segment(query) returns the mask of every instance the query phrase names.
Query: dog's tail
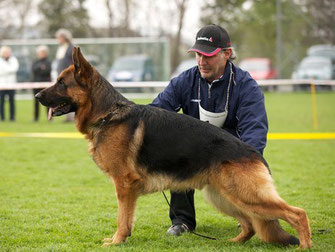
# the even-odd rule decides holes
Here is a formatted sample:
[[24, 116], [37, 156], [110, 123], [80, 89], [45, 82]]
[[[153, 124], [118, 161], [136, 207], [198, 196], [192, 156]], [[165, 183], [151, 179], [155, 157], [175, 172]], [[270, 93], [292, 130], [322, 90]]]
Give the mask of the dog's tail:
[[270, 243], [274, 243], [281, 244], [285, 246], [292, 245], [299, 245], [300, 243], [298, 238], [292, 235], [291, 235], [282, 229], [278, 220], [267, 220], [255, 218], [252, 219], [252, 224], [255, 231], [259, 238], [264, 241]]

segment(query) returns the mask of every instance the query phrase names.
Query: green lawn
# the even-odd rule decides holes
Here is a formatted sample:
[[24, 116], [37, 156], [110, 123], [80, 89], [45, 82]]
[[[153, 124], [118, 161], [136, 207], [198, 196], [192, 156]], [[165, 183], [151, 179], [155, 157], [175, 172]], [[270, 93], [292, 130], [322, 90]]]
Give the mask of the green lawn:
[[[94, 164], [87, 152], [87, 141], [82, 139], [12, 138], [0, 138], [0, 251], [99, 251], [114, 250], [139, 251], [283, 251], [281, 247], [262, 243], [255, 237], [243, 245], [231, 244], [226, 239], [234, 237], [239, 233], [236, 221], [230, 217], [221, 215], [204, 201], [200, 192], [196, 192], [197, 232], [220, 238], [216, 242], [188, 234], [176, 238], [167, 236], [165, 233], [170, 224], [168, 216], [168, 207], [161, 193], [157, 193], [141, 197], [138, 203], [135, 230], [126, 244], [109, 248], [100, 248], [103, 238], [111, 236], [116, 229], [117, 205], [114, 187], [105, 175]], [[335, 140], [270, 140], [265, 151], [265, 156], [269, 164], [279, 192], [288, 203], [304, 208], [308, 213], [313, 234], [314, 251], [335, 251], [335, 154]], [[289, 94], [266, 93], [266, 104], [271, 132], [314, 132], [312, 121], [312, 104], [310, 95], [305, 93]], [[17, 101], [17, 123], [0, 123], [0, 132], [75, 132], [73, 124], [63, 122], [64, 118], [57, 118], [52, 122], [47, 122], [45, 118], [39, 123], [32, 122], [32, 101]], [[319, 127], [318, 132], [335, 132], [335, 93], [322, 93], [317, 95]], [[290, 232], [296, 234], [291, 227], [283, 223], [284, 228]], [[136, 102], [147, 103], [150, 101], [142, 100]], [[284, 250], [296, 251], [295, 247]]]

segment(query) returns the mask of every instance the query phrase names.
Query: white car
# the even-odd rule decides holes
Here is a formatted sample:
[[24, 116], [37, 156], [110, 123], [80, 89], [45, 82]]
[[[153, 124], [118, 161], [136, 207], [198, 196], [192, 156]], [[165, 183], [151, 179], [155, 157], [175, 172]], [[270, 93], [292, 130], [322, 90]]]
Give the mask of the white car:
[[332, 59], [327, 57], [313, 56], [308, 56], [303, 59], [297, 68], [293, 73], [292, 75], [292, 79], [312, 79], [329, 80], [334, 79], [335, 75], [335, 63]]

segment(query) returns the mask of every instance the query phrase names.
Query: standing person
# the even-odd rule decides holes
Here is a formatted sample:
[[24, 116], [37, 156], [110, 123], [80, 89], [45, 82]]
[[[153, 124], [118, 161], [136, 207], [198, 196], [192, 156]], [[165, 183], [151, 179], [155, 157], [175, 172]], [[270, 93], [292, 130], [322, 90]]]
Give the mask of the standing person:
[[[32, 67], [32, 81], [35, 82], [50, 82], [51, 80], [51, 63], [49, 59], [48, 60], [49, 51], [48, 47], [44, 45], [40, 45], [42, 46], [37, 47], [36, 51], [37, 59], [33, 64]], [[43, 89], [33, 89], [35, 103], [34, 101], [34, 121], [38, 121], [39, 117], [39, 103], [37, 99], [35, 97], [36, 94], [42, 90]]]
[[[225, 29], [217, 25], [209, 25], [200, 29], [197, 34], [195, 43], [189, 51], [196, 53], [197, 66], [183, 72], [177, 77], [172, 79], [164, 91], [157, 96], [151, 105], [178, 112], [181, 108], [184, 113], [222, 128], [243, 141], [253, 146], [262, 154], [266, 145], [268, 126], [263, 94], [255, 80], [251, 77], [249, 73], [234, 65], [231, 61], [235, 58], [229, 35]], [[194, 190], [180, 193], [171, 192], [171, 200], [170, 217], [172, 225], [166, 233], [177, 236], [186, 231], [194, 230], [196, 226], [194, 199]]]
[[[58, 41], [59, 46], [58, 46], [56, 54], [57, 66], [57, 73], [58, 75], [65, 69], [69, 66], [73, 64], [72, 59], [72, 52], [74, 45], [73, 47], [72, 40], [72, 36], [71, 32], [66, 29], [61, 28], [63, 29], [59, 29], [56, 33], [56, 37]], [[70, 113], [66, 115], [66, 119], [65, 122], [70, 122], [74, 121], [74, 113]]]
[[[8, 85], [15, 84], [16, 82], [16, 73], [19, 67], [18, 60], [13, 56], [11, 52], [11, 48], [7, 46], [3, 46], [0, 50], [0, 87], [4, 87]], [[0, 112], [1, 120], [4, 121], [5, 117], [4, 105], [6, 96], [8, 96], [10, 107], [10, 121], [15, 121], [15, 102], [14, 98], [15, 94], [15, 90], [0, 90]]]
[[73, 64], [72, 59], [72, 51], [73, 47], [72, 40], [72, 36], [71, 32], [66, 29], [59, 29], [56, 33], [56, 37], [58, 41], [58, 46], [56, 54], [57, 66], [57, 73], [58, 75], [65, 69], [69, 66]]

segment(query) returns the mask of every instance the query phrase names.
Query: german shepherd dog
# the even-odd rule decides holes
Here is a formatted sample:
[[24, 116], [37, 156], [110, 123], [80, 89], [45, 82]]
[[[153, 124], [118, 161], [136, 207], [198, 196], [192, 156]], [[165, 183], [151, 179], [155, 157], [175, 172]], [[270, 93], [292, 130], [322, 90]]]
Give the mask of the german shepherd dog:
[[[114, 182], [118, 201], [118, 213], [117, 230], [113, 237], [104, 239], [104, 246], [125, 242], [132, 230], [136, 200], [141, 195], [168, 189], [179, 191], [191, 189], [202, 189], [210, 202], [219, 210], [237, 219], [241, 225], [241, 233], [230, 241], [235, 242], [246, 242], [255, 234], [265, 242], [287, 245], [298, 244], [304, 249], [311, 248], [311, 234], [308, 218], [304, 210], [287, 204], [278, 194], [274, 186], [266, 161], [253, 147], [243, 142], [221, 129], [186, 115], [168, 111], [155, 107], [135, 104], [124, 97], [113, 88], [82, 55], [80, 49], [75, 47], [73, 51], [73, 64], [62, 72], [54, 85], [39, 92], [36, 97], [41, 103], [49, 108], [49, 117], [75, 112], [75, 123], [78, 130], [85, 135], [90, 144], [90, 152], [95, 162]], [[287, 233], [281, 228], [278, 219], [284, 220], [297, 230], [299, 239]]]

